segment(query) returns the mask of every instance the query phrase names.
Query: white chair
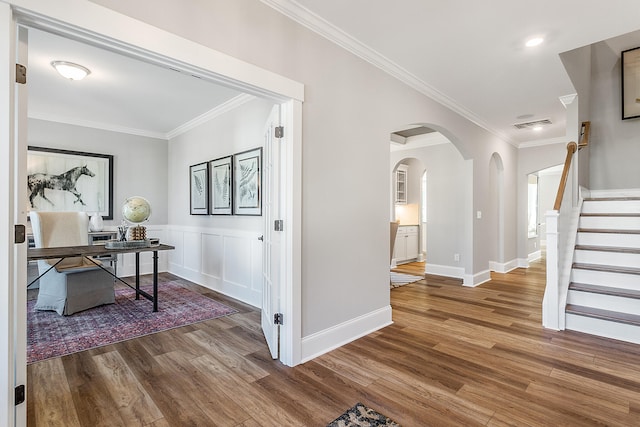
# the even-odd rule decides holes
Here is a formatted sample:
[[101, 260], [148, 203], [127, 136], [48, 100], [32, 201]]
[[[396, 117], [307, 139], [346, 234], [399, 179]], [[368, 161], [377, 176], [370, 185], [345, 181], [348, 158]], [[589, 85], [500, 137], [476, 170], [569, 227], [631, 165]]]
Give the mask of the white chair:
[[[39, 281], [39, 292], [35, 309], [56, 311], [59, 315], [67, 315], [101, 305], [115, 302], [114, 280], [112, 276], [90, 261], [83, 257], [64, 258], [58, 265], [45, 274], [58, 259], [38, 261], [39, 274], [43, 274]], [[88, 245], [88, 215], [83, 212], [39, 212], [31, 211], [30, 216], [35, 246], [37, 248], [58, 247]], [[105, 267], [110, 271], [110, 267]]]

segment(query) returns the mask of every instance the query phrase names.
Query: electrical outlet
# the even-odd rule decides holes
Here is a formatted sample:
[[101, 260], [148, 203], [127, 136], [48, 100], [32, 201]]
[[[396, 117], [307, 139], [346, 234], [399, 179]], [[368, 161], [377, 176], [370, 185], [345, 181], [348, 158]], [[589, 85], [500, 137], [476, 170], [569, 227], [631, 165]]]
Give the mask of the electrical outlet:
[[454, 254], [454, 260], [455, 262], [459, 262], [460, 260], [460, 255], [458, 254]]

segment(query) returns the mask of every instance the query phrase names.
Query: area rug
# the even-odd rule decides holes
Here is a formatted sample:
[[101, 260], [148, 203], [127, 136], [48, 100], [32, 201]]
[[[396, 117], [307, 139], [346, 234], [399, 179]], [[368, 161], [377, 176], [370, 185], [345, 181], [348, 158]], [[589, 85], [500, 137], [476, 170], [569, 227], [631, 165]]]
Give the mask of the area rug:
[[391, 287], [394, 288], [398, 287], [419, 281], [424, 279], [424, 277], [395, 272], [391, 271], [390, 273], [391, 277]]
[[[35, 300], [28, 301], [27, 314], [27, 362], [31, 363], [131, 339], [145, 335], [232, 314], [238, 311], [186, 288], [174, 282], [159, 283], [158, 297], [159, 301], [158, 312], [152, 312], [152, 302], [143, 298], [135, 301], [135, 293], [131, 288], [116, 289], [116, 303], [102, 306], [76, 313], [70, 316], [61, 316], [53, 311], [34, 311]], [[151, 292], [151, 287], [141, 286], [144, 291]]]
[[387, 417], [369, 408], [362, 403], [358, 403], [348, 410], [342, 415], [326, 426], [329, 427], [356, 427], [360, 426], [375, 427], [381, 426], [400, 427], [400, 425]]

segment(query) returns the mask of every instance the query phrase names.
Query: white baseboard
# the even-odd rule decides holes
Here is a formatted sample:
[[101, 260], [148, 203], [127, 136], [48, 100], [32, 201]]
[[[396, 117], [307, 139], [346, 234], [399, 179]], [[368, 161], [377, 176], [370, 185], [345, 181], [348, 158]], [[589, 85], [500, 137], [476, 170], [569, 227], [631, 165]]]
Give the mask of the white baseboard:
[[517, 262], [517, 268], [529, 268], [529, 260], [527, 259], [519, 258], [515, 261]]
[[528, 262], [531, 262], [540, 259], [542, 256], [542, 251], [540, 250], [538, 250], [534, 252], [529, 254], [528, 257]]
[[515, 259], [504, 263], [500, 263], [493, 261], [489, 261], [489, 270], [500, 273], [507, 273], [519, 267], [519, 259]]
[[327, 329], [302, 338], [301, 347], [301, 363], [303, 363], [375, 331], [392, 324], [392, 313], [391, 306], [387, 306]]
[[473, 275], [465, 275], [464, 279], [463, 286], [470, 287], [475, 287], [480, 285], [491, 280], [490, 274], [490, 270], [484, 270], [484, 271], [477, 273]]
[[460, 267], [455, 267], [440, 265], [431, 264], [427, 262], [425, 266], [425, 273], [434, 275], [464, 279], [465, 273], [464, 268]]

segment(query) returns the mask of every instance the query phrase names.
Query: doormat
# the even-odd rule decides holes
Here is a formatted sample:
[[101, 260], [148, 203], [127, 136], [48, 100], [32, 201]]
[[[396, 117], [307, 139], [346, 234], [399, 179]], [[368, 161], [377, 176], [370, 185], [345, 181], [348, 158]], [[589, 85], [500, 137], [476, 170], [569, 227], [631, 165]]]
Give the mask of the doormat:
[[363, 426], [380, 427], [384, 426], [395, 427], [401, 427], [399, 424], [385, 416], [369, 408], [361, 403], [357, 403], [356, 405], [349, 409], [343, 414], [326, 426], [329, 427], [356, 427]]
[[[135, 301], [135, 291], [129, 288], [116, 289], [116, 303], [93, 308], [67, 316], [60, 316], [54, 311], [38, 311], [34, 309], [36, 300], [28, 300], [27, 313], [27, 363], [31, 363], [123, 341], [138, 337], [236, 313], [236, 310], [181, 286], [177, 283], [171, 281], [158, 284], [158, 312], [152, 312], [152, 302], [143, 298]], [[151, 285], [140, 287], [151, 294]]]
[[391, 271], [390, 274], [391, 287], [394, 288], [398, 287], [419, 281], [425, 278], [422, 276], [418, 276], [395, 272]]

